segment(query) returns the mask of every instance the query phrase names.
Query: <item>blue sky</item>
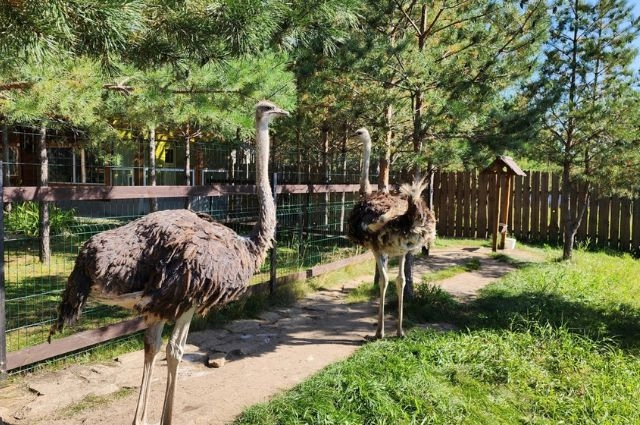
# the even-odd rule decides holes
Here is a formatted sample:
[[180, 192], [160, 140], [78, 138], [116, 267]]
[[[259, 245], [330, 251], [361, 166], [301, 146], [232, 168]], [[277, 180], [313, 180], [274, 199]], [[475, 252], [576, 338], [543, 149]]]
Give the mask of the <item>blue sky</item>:
[[[628, 0], [629, 2], [633, 7], [633, 11], [634, 17], [636, 17], [640, 16], [640, 0]], [[634, 62], [634, 70], [636, 71], [640, 70], [640, 55], [639, 55]], [[640, 49], [640, 37], [636, 37], [635, 44], [639, 51]]]

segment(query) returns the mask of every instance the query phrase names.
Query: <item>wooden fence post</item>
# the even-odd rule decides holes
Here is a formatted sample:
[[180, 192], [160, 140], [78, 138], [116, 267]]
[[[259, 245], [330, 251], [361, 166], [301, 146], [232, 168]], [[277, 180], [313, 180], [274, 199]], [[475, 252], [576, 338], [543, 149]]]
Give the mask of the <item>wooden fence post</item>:
[[[5, 296], [4, 254], [4, 207], [3, 203], [0, 207], [0, 380], [3, 380], [6, 376], [7, 366], [6, 325]], [[0, 199], [3, 199], [4, 183], [2, 178], [3, 174], [3, 164], [0, 160]]]
[[[276, 288], [277, 268], [277, 252], [276, 231], [274, 228], [274, 236], [273, 243], [270, 254], [270, 274], [269, 289], [270, 295], [274, 293]], [[277, 173], [273, 173], [272, 182], [272, 190], [274, 205], [277, 205]]]
[[495, 174], [495, 190], [493, 191], [495, 195], [492, 214], [493, 218], [492, 227], [492, 251], [496, 252], [497, 246], [497, 241], [499, 230], [500, 217], [499, 216], [500, 205], [501, 191], [501, 174]]

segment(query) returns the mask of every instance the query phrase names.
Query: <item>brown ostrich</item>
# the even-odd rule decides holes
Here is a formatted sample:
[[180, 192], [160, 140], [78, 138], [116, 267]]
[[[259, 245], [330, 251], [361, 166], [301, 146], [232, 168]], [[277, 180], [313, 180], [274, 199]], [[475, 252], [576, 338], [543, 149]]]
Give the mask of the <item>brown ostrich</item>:
[[271, 118], [289, 114], [268, 101], [261, 101], [256, 106], [255, 116], [256, 132], [256, 188], [259, 205], [258, 220], [248, 237], [243, 237], [221, 224], [214, 222], [209, 216], [186, 210], [170, 210], [151, 213], [124, 226], [97, 234], [88, 240], [81, 249], [63, 294], [57, 322], [52, 326], [49, 338], [66, 324], [74, 324], [90, 293], [101, 302], [133, 309], [144, 316], [147, 326], [144, 338], [144, 365], [141, 387], [133, 425], [147, 424], [147, 404], [154, 361], [162, 344], [162, 330], [166, 322], [174, 321], [175, 325], [166, 347], [168, 374], [161, 424], [171, 425], [178, 364], [182, 358], [190, 323], [194, 313], [205, 314], [209, 309], [218, 307], [238, 298], [246, 290], [247, 282], [262, 263], [274, 237], [276, 214], [268, 177], [269, 141], [268, 125]]
[[376, 261], [380, 299], [377, 328], [375, 338], [384, 338], [384, 317], [385, 295], [389, 280], [388, 275], [387, 258], [397, 257], [399, 261], [399, 272], [395, 282], [398, 302], [397, 336], [405, 336], [402, 326], [403, 318], [403, 300], [405, 281], [404, 271], [406, 253], [418, 253], [423, 246], [427, 246], [435, 240], [436, 218], [420, 195], [426, 186], [424, 179], [402, 186], [397, 194], [382, 192], [371, 193], [368, 178], [368, 165], [371, 153], [371, 140], [367, 129], [361, 128], [353, 135], [363, 143], [363, 165], [361, 177], [360, 198], [352, 210], [348, 219], [348, 237], [354, 243], [372, 250]]

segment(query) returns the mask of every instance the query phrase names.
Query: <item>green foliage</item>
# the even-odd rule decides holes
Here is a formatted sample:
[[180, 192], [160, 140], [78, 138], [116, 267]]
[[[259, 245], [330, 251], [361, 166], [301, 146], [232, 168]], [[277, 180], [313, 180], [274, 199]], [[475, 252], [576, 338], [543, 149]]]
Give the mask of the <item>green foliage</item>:
[[126, 52], [132, 37], [140, 32], [146, 23], [143, 17], [145, 8], [149, 2], [142, 0], [125, 0], [87, 1], [67, 0], [63, 1], [49, 0], [21, 0], [12, 2], [3, 2], [0, 6], [0, 27], [4, 29], [0, 34], [0, 70], [5, 71], [15, 70], [27, 62], [40, 62], [53, 59], [70, 54], [89, 55], [100, 58], [106, 66], [119, 54]]
[[544, 60], [537, 76], [522, 95], [529, 100], [529, 120], [540, 128], [536, 143], [531, 145], [530, 156], [544, 159], [557, 166], [566, 168], [570, 179], [569, 186], [581, 181], [599, 185], [603, 191], [618, 190], [638, 190], [634, 171], [640, 161], [636, 147], [638, 137], [637, 126], [639, 98], [636, 88], [637, 78], [631, 66], [637, 53], [633, 43], [640, 30], [640, 21], [632, 16], [631, 7], [625, 0], [589, 2], [582, 0], [569, 1], [557, 1], [553, 3], [554, 14], [549, 28], [550, 38], [544, 49]]
[[[10, 232], [21, 233], [32, 238], [38, 236], [39, 230], [39, 216], [38, 203], [34, 202], [25, 202], [23, 203], [14, 203], [10, 212], [5, 213], [5, 229]], [[76, 221], [74, 209], [64, 210], [53, 205], [50, 208], [50, 231], [52, 235], [59, 235], [68, 233]]]

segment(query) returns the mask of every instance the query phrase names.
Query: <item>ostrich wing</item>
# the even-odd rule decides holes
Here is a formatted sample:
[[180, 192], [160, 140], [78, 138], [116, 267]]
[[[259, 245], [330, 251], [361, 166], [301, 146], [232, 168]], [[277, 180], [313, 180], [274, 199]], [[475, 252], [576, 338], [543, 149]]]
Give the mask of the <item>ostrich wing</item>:
[[386, 223], [405, 213], [407, 209], [408, 203], [406, 197], [402, 196], [394, 195], [387, 193], [377, 192], [363, 197], [362, 197], [352, 210], [348, 219], [348, 237], [355, 243], [361, 245], [367, 245], [375, 235], [378, 229], [384, 227]]
[[76, 266], [87, 275], [94, 289], [101, 292], [100, 297], [119, 296], [140, 291], [143, 298], [133, 307], [141, 313], [152, 313], [169, 320], [173, 319], [196, 303], [199, 312], [203, 313], [215, 305], [222, 305], [238, 297], [243, 291], [255, 268], [253, 259], [247, 250], [245, 239], [226, 227], [209, 219], [205, 219], [186, 209], [152, 213], [119, 228], [97, 234], [84, 245], [78, 257]]

